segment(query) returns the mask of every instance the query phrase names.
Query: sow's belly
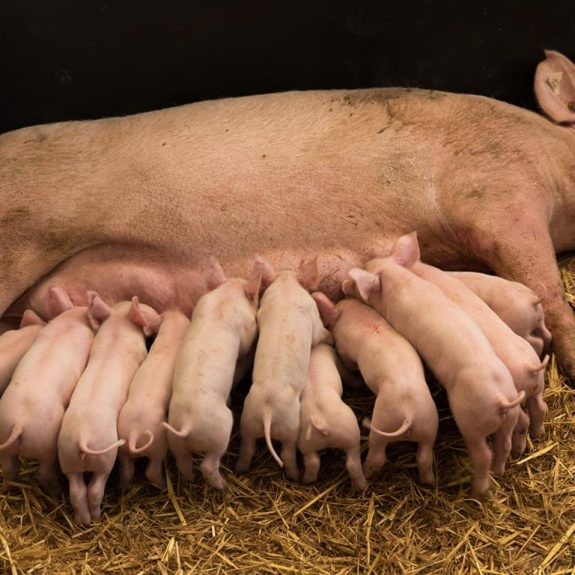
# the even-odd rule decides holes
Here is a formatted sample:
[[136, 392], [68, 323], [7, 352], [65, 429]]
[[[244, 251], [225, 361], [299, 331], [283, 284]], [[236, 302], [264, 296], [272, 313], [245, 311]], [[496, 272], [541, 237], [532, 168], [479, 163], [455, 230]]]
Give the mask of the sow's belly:
[[[139, 246], [118, 246], [108, 245], [89, 249], [66, 260], [24, 293], [7, 311], [2, 318], [8, 321], [20, 317], [25, 309], [30, 308], [46, 319], [50, 318], [46, 306], [48, 288], [55, 285], [63, 287], [76, 305], [85, 305], [88, 300], [88, 291], [96, 291], [109, 305], [136, 296], [159, 312], [177, 307], [189, 315], [202, 294], [208, 291], [207, 277], [210, 266], [209, 257], [195, 262], [193, 257], [183, 259], [164, 250], [156, 250]], [[314, 248], [268, 249], [264, 242], [256, 251], [246, 247], [244, 256], [230, 259], [223, 257], [218, 258], [227, 277], [248, 277], [257, 254], [267, 260], [275, 270], [297, 269], [301, 261], [317, 257], [319, 273], [319, 289], [334, 300], [342, 298], [341, 283], [350, 268], [363, 265], [370, 259], [387, 255], [395, 239], [405, 231], [382, 235], [353, 248], [344, 245]], [[485, 269], [479, 262], [470, 260], [448, 245], [429, 240], [424, 231], [420, 236], [423, 260], [450, 269]]]

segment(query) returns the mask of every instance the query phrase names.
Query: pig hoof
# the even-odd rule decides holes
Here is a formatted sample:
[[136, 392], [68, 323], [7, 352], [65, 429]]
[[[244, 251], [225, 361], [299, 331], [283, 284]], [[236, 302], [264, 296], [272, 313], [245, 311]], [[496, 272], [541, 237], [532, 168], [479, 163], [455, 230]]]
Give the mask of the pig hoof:
[[163, 479], [159, 480], [149, 480], [150, 484], [156, 488], [162, 491], [166, 489], [166, 481]]
[[227, 484], [225, 480], [221, 476], [219, 477], [214, 477], [206, 478], [206, 479], [211, 486], [218, 490], [222, 491], [226, 488]]
[[302, 482], [305, 484], [309, 484], [314, 483], [317, 481], [317, 475], [308, 475], [304, 474], [302, 478]]
[[244, 473], [248, 471], [250, 466], [249, 463], [239, 462], [239, 460], [235, 467], [236, 472], [240, 474]]
[[420, 480], [422, 484], [433, 486], [435, 485], [435, 476], [432, 472], [428, 475], [424, 475], [420, 477]]
[[523, 448], [518, 448], [514, 450], [511, 450], [511, 457], [515, 459], [516, 459], [522, 456], [525, 450], [525, 447], [521, 447]]
[[364, 476], [368, 479], [372, 478], [374, 474], [378, 471], [378, 468], [370, 465], [366, 465], [364, 464], [363, 470]]
[[89, 526], [91, 523], [91, 517], [88, 512], [88, 514], [80, 513], [76, 513], [74, 517], [76, 523], [83, 526]]
[[485, 501], [489, 492], [489, 486], [485, 487], [480, 487], [482, 488], [473, 487], [471, 490], [471, 497], [481, 502]]
[[356, 480], [352, 482], [353, 487], [356, 489], [363, 492], [364, 491], [368, 488], [368, 483], [366, 480], [360, 481], [362, 480]]
[[299, 471], [289, 470], [289, 472], [286, 468], [285, 473], [285, 474], [287, 478], [293, 481], [299, 481], [300, 475]]

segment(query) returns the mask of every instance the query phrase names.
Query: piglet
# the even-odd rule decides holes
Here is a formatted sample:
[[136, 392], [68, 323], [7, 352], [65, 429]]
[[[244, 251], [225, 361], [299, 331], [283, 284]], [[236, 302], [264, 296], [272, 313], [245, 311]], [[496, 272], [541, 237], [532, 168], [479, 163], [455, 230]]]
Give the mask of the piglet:
[[[89, 292], [88, 319], [98, 331], [93, 343], [86, 368], [77, 384], [62, 422], [62, 426], [58, 439], [58, 456], [62, 470], [68, 476], [70, 497], [77, 523], [86, 525], [100, 517], [100, 507], [106, 483], [115, 461], [118, 447], [125, 442], [118, 438], [117, 423], [119, 413], [126, 399], [128, 387], [147, 352], [144, 337], [157, 332], [161, 317], [150, 307], [139, 302], [137, 297], [117, 304], [111, 309], [95, 292]], [[86, 486], [84, 472], [93, 472]]]
[[54, 318], [39, 331], [30, 347], [16, 368], [12, 380], [0, 402], [0, 441], [4, 442], [0, 447], [2, 470], [6, 479], [16, 479], [19, 467], [18, 455], [39, 461], [38, 475], [41, 486], [52, 496], [59, 495], [57, 441], [65, 411], [75, 386], [85, 367], [94, 335], [93, 330], [88, 320], [86, 307], [73, 306], [66, 292], [58, 287], [50, 287], [48, 294], [48, 305]]
[[0, 337], [0, 397], [4, 393], [20, 360], [29, 349], [36, 336], [45, 323], [36, 313], [31, 310], [26, 310], [23, 314], [19, 329], [9, 330], [3, 333]]
[[532, 290], [521, 283], [510, 281], [500, 277], [476, 272], [449, 272], [451, 276], [462, 282], [477, 295], [517, 334], [527, 340], [540, 357], [549, 350], [552, 337], [545, 324], [543, 307], [541, 303], [543, 299]]
[[[492, 463], [495, 471], [503, 467], [511, 449], [511, 436], [519, 415], [520, 404], [525, 398], [525, 391], [517, 392], [509, 371], [495, 353], [479, 326], [457, 305], [450, 301], [438, 287], [422, 279], [407, 269], [417, 261], [418, 253], [415, 233], [412, 242], [399, 241], [394, 244], [391, 255], [380, 262], [379, 273], [375, 274], [357, 268], [350, 270], [349, 274], [361, 298], [372, 306], [387, 319], [391, 326], [404, 336], [417, 350], [446, 390], [452, 413], [470, 453], [474, 466], [473, 492], [478, 496], [486, 494], [489, 488], [489, 472]], [[486, 438], [494, 434], [494, 453], [489, 449]]]
[[303, 479], [305, 483], [316, 482], [320, 466], [320, 459], [318, 451], [328, 448], [343, 449], [346, 453], [346, 468], [355, 486], [362, 490], [368, 486], [362, 470], [360, 443], [360, 430], [354, 412], [341, 398], [343, 390], [342, 383], [337, 366], [336, 354], [333, 348], [326, 344], [319, 344], [312, 349], [305, 386], [302, 394], [300, 407], [301, 429], [297, 445], [303, 455], [305, 468]]
[[175, 309], [163, 313], [158, 333], [148, 354], [136, 373], [129, 387], [127, 399], [120, 412], [118, 419], [118, 436], [127, 442], [119, 447], [121, 488], [127, 488], [133, 479], [134, 471], [134, 462], [135, 458], [148, 457], [148, 462], [145, 474], [150, 483], [160, 489], [164, 489], [165, 483], [162, 471], [162, 465], [168, 449], [166, 431], [163, 425], [165, 421], [172, 390], [172, 383], [176, 358], [185, 333], [189, 325], [189, 320], [185, 314]]
[[[263, 295], [257, 317], [260, 334], [256, 350], [251, 387], [245, 399], [240, 426], [242, 440], [236, 469], [240, 472], [248, 469], [254, 454], [257, 438], [264, 437], [271, 454], [281, 467], [285, 467], [286, 475], [293, 480], [300, 476], [296, 461], [296, 446], [300, 431], [300, 397], [305, 385], [312, 346], [322, 342], [331, 343], [332, 337], [322, 324], [316, 304], [307, 290], [317, 289], [317, 259], [300, 264], [299, 272], [283, 271], [276, 275], [268, 265], [264, 277], [264, 285], [269, 285]], [[272, 444], [272, 438], [279, 440], [282, 444], [281, 457], [277, 454]]]
[[[542, 364], [534, 348], [522, 337], [518, 335], [476, 294], [454, 276], [435, 267], [421, 262], [417, 240], [412, 233], [398, 239], [396, 245], [406, 244], [406, 249], [413, 249], [417, 257], [410, 269], [421, 278], [439, 287], [449, 299], [460, 307], [477, 323], [498, 356], [509, 370], [518, 391], [525, 391], [532, 430], [536, 436], [542, 432], [547, 407], [543, 399], [544, 385], [544, 370], [549, 359], [547, 355]], [[365, 270], [375, 273], [380, 270], [380, 262], [386, 262], [382, 259], [374, 259], [366, 264]]]
[[261, 281], [260, 263], [256, 262], [251, 276], [248, 280], [241, 278], [226, 278], [218, 263], [214, 262], [208, 286], [214, 288], [200, 298], [193, 312], [190, 325], [185, 335], [176, 363], [172, 396], [169, 406], [168, 424], [164, 424], [168, 430], [168, 443], [175, 456], [178, 469], [187, 481], [193, 478], [192, 453], [203, 453], [203, 459], [200, 466], [202, 474], [208, 483], [218, 489], [223, 489], [226, 483], [220, 472], [220, 461], [228, 446], [233, 424], [233, 415], [227, 404], [237, 366], [246, 366], [241, 360], [248, 357], [257, 335], [256, 315]]
[[438, 428], [438, 412], [426, 382], [421, 359], [411, 344], [391, 327], [385, 319], [372, 308], [354, 299], [343, 299], [335, 305], [323, 294], [316, 292], [313, 296], [316, 301], [324, 324], [332, 331], [338, 353], [347, 367], [359, 370], [368, 386], [376, 396], [371, 420], [364, 421], [370, 430], [368, 452], [364, 466], [364, 474], [369, 478], [385, 464], [387, 444], [395, 441], [408, 440], [418, 443], [417, 461], [421, 483], [432, 484], [436, 481], [433, 469], [433, 450]]

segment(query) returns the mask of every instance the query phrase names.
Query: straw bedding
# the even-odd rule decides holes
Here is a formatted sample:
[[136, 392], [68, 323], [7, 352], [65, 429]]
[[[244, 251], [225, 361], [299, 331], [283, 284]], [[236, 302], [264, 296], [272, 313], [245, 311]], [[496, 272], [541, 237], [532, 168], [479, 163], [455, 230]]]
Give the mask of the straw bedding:
[[[414, 443], [395, 443], [388, 448], [388, 462], [364, 494], [353, 490], [345, 470], [343, 453], [332, 451], [324, 453], [318, 484], [307, 486], [288, 481], [264, 448], [260, 445], [252, 469], [242, 477], [233, 473], [240, 437], [235, 433], [222, 469], [229, 484], [225, 493], [214, 492], [199, 475], [192, 484], [181, 483], [172, 459], [167, 462], [168, 488], [163, 493], [146, 484], [141, 470], [130, 490], [121, 494], [116, 473], [111, 476], [104, 501], [102, 520], [88, 528], [75, 526], [67, 497], [54, 502], [37, 487], [34, 464], [25, 464], [20, 481], [0, 496], [0, 572], [7, 575], [34, 574], [128, 574], [132, 575], [205, 573], [422, 574], [440, 573], [451, 574], [575, 574], [575, 391], [565, 385], [552, 360], [545, 397], [549, 410], [543, 437], [529, 442], [524, 456], [509, 462], [505, 477], [493, 477], [491, 493], [484, 503], [469, 497], [470, 460], [449, 413], [443, 393], [434, 385], [441, 421], [435, 455], [439, 481], [435, 488], [422, 487], [417, 480]], [[374, 399], [367, 390], [344, 395], [360, 418], [369, 413]], [[575, 257], [561, 265], [571, 304], [575, 304]], [[231, 400], [237, 417], [245, 390], [238, 390]]]

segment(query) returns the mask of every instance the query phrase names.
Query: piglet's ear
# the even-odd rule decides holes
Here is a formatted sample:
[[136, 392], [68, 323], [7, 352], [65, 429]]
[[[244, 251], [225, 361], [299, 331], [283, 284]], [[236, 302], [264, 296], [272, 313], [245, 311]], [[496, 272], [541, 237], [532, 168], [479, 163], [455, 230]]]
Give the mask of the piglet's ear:
[[262, 274], [255, 264], [254, 268], [250, 277], [247, 282], [244, 286], [244, 292], [248, 300], [253, 302], [257, 304], [259, 300], [260, 293], [262, 281]]
[[355, 283], [361, 299], [365, 302], [368, 301], [372, 293], [377, 292], [381, 289], [381, 285], [379, 276], [358, 268], [352, 268], [348, 273], [348, 275]]
[[298, 280], [300, 284], [310, 292], [317, 291], [319, 286], [318, 257], [317, 254], [313, 259], [306, 261], [302, 260], [298, 269]]
[[98, 292], [90, 291], [88, 293], [88, 304], [87, 317], [90, 324], [93, 329], [98, 329], [103, 322], [111, 315], [112, 311], [110, 307], [100, 297], [97, 293]]
[[31, 309], [27, 309], [23, 313], [20, 324], [20, 328], [21, 328], [33, 325], [38, 325], [43, 326], [47, 323]]
[[534, 88], [537, 100], [542, 109], [554, 122], [571, 124], [575, 123], [575, 65], [567, 58], [557, 51], [545, 50], [545, 59], [538, 66], [535, 73]]
[[394, 261], [398, 264], [408, 269], [420, 260], [420, 252], [417, 237], [417, 233], [414, 231], [397, 239], [392, 249], [392, 253], [391, 254]]
[[261, 274], [261, 282], [260, 289], [262, 292], [266, 289], [275, 281], [276, 277], [276, 273], [270, 264], [262, 256], [256, 255], [254, 263], [254, 269], [257, 267]]
[[315, 292], [311, 294], [316, 303], [322, 320], [325, 326], [329, 329], [331, 329], [341, 315], [341, 310], [335, 306], [331, 300], [324, 294], [320, 292]]
[[128, 317], [132, 323], [142, 329], [145, 336], [148, 337], [158, 332], [161, 322], [161, 316], [154, 310], [148, 306], [143, 306], [139, 301], [139, 297], [135, 296], [132, 299], [132, 304], [128, 313]]
[[208, 289], [211, 290], [215, 289], [226, 281], [226, 277], [222, 267], [219, 262], [215, 256], [210, 256], [209, 261], [209, 265], [206, 276], [206, 281]]
[[53, 286], [48, 289], [47, 309], [50, 317], [53, 318], [66, 311], [72, 308], [73, 304], [67, 292], [62, 288], [58, 286]]
[[348, 297], [355, 297], [355, 283], [351, 278], [350, 280], [349, 278], [342, 281], [341, 288], [344, 295]]

